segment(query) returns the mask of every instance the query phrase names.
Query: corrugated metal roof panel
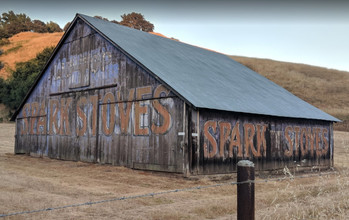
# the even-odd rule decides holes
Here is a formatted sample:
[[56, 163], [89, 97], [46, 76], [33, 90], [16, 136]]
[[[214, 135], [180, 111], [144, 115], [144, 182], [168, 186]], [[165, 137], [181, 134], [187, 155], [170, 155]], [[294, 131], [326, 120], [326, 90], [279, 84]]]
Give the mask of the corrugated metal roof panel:
[[225, 55], [151, 34], [126, 27], [102, 20], [84, 15], [78, 15], [111, 41], [123, 50], [171, 87], [195, 107], [237, 112], [296, 118], [315, 119], [331, 121], [339, 121], [339, 120], [300, 99], [276, 84]]

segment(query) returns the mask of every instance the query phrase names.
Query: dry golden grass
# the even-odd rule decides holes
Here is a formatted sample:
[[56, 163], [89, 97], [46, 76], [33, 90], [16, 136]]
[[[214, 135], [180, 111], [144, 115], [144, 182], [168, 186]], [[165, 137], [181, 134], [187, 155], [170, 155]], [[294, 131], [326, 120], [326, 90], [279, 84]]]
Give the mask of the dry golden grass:
[[4, 54], [0, 56], [0, 60], [5, 64], [4, 68], [0, 70], [0, 77], [7, 78], [10, 74], [10, 70], [15, 68], [15, 63], [27, 61], [33, 58], [40, 52], [45, 48], [51, 46], [56, 46], [63, 34], [63, 32], [53, 33], [39, 33], [27, 32], [23, 32], [13, 36], [9, 38], [10, 44], [3, 46]]
[[230, 56], [235, 60], [264, 76], [279, 85], [283, 87], [295, 95], [328, 113], [344, 121], [335, 125], [335, 129], [338, 130], [349, 131], [349, 72], [340, 71], [302, 64], [283, 62], [266, 59], [262, 59], [234, 56]]
[[148, 33], [159, 36], [166, 38], [168, 38], [168, 37], [160, 33], [154, 32], [148, 32]]
[[[14, 135], [14, 124], [0, 124], [0, 214], [54, 207], [126, 196], [185, 188], [200, 185], [209, 185], [218, 183], [211, 178], [187, 179], [175, 175], [138, 171], [115, 166], [55, 160], [44, 158], [35, 158], [22, 155], [13, 155]], [[256, 219], [346, 219], [349, 214], [349, 149], [349, 133], [335, 131], [335, 167], [339, 174], [319, 177], [305, 178], [276, 182], [256, 183]], [[227, 185], [219, 187], [190, 191], [166, 194], [158, 196], [105, 203], [79, 207], [13, 216], [7, 219], [236, 219], [236, 186]], [[236, 181], [233, 179], [218, 181], [223, 182]]]

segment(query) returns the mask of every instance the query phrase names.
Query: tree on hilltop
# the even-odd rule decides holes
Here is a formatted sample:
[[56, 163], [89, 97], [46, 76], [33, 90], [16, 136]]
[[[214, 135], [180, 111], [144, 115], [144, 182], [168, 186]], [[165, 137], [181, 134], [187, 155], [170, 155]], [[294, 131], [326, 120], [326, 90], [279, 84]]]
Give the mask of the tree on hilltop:
[[97, 18], [102, 20], [109, 21], [108, 19], [98, 15], [94, 16], [94, 18]]
[[0, 18], [0, 38], [7, 38], [24, 31], [30, 31], [32, 26], [32, 24], [31, 20], [28, 16], [23, 13], [19, 14], [15, 14], [12, 10], [7, 13], [3, 13], [1, 17]]
[[32, 25], [32, 31], [39, 33], [43, 33], [47, 32], [47, 28], [45, 23], [39, 20], [33, 20]]
[[154, 29], [154, 25], [145, 19], [143, 15], [141, 13], [131, 12], [133, 13], [125, 14], [124, 14], [121, 16], [122, 20], [119, 24], [126, 26], [143, 31], [148, 32], [152, 32]]
[[46, 22], [47, 32], [51, 33], [56, 32], [62, 32], [62, 30], [58, 24], [52, 21], [51, 21], [47, 23]]
[[39, 33], [46, 33], [61, 32], [62, 30], [58, 24], [52, 21], [45, 23], [39, 20], [33, 20], [33, 21], [25, 14], [24, 13], [16, 14], [12, 11], [10, 11], [6, 13], [2, 13], [2, 16], [0, 16], [0, 39], [7, 38], [11, 37], [12, 36], [21, 32], [30, 31], [36, 32]]
[[[133, 28], [139, 30], [147, 32], [152, 32], [154, 29], [154, 25], [145, 19], [143, 15], [141, 13], [131, 12], [133, 13], [125, 14], [121, 15], [122, 20], [119, 22], [115, 20], [111, 20], [110, 22]], [[97, 15], [93, 17], [103, 20], [108, 21], [110, 21], [108, 19]]]
[[63, 30], [65, 33], [67, 31], [71, 23], [72, 22], [67, 22], [64, 27]]
[[[108, 21], [110, 20], [101, 16], [96, 15], [96, 16], [93, 17], [96, 18], [103, 20]], [[119, 24], [119, 22], [115, 20], [111, 20], [110, 22], [114, 23]]]

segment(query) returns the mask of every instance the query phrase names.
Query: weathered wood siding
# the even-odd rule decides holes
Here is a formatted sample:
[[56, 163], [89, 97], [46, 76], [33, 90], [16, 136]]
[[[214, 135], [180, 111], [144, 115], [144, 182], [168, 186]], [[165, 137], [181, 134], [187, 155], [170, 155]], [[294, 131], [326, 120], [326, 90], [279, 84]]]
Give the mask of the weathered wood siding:
[[[193, 110], [191, 121], [192, 121], [193, 145], [191, 168], [194, 174], [228, 173], [236, 171], [236, 165], [239, 160], [244, 159], [252, 160], [255, 164], [257, 170], [269, 170], [287, 167], [302, 166], [326, 166], [328, 167], [333, 165], [333, 134], [332, 123], [323, 121], [282, 118], [225, 112], [221, 111], [207, 110], [201, 110], [198, 112]], [[194, 137], [198, 132], [200, 137]]]
[[178, 132], [183, 130], [184, 113], [182, 100], [178, 98], [164, 85], [131, 60], [79, 19], [61, 46], [17, 117], [17, 137], [15, 152], [60, 159], [113, 164], [135, 168], [179, 172], [183, 172], [183, 148], [181, 144], [183, 137], [178, 136]]

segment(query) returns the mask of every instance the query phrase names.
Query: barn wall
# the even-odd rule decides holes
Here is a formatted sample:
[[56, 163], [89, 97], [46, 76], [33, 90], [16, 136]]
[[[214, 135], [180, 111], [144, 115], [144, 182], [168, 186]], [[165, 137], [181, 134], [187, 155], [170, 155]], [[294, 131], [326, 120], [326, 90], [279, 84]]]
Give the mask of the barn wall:
[[198, 112], [194, 111], [192, 119], [193, 126], [192, 131], [194, 134], [199, 133], [199, 137], [193, 137], [192, 172], [199, 174], [227, 173], [236, 171], [236, 165], [239, 160], [244, 159], [252, 160], [255, 164], [257, 170], [269, 170], [298, 166], [326, 166], [328, 167], [333, 165], [333, 134], [332, 123], [323, 121], [295, 119], [282, 118], [233, 113], [209, 110], [201, 110]]
[[183, 131], [183, 102], [157, 80], [132, 61], [83, 22], [79, 19], [61, 46], [17, 117], [17, 137], [15, 152], [60, 159], [103, 163], [119, 165], [135, 168], [179, 172], [183, 171], [183, 150], [181, 146], [182, 137], [178, 136], [178, 131]]

